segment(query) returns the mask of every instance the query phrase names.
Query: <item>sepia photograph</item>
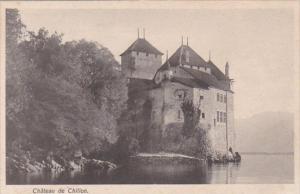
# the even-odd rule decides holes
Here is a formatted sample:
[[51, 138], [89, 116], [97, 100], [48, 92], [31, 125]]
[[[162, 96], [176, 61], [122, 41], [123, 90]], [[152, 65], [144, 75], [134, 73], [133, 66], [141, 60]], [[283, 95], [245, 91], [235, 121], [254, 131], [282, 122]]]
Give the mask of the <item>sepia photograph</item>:
[[[5, 46], [5, 115], [1, 115], [5, 121], [5, 151], [1, 156], [5, 158], [5, 185], [65, 185], [172, 184], [294, 184], [296, 175], [295, 150], [295, 130], [297, 119], [298, 74], [298, 65], [295, 59], [299, 50], [295, 47], [297, 14], [293, 8], [229, 8], [223, 9], [182, 7], [174, 9], [169, 8], [126, 8], [118, 9], [97, 7], [93, 8], [44, 8], [16, 7], [4, 8]], [[48, 193], [42, 188], [35, 193]]]

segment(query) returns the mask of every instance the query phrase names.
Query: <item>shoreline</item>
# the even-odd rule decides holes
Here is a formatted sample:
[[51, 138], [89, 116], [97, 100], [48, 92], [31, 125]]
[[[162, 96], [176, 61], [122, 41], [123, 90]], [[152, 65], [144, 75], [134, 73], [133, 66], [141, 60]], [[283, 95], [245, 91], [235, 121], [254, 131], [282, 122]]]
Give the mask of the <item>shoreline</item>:
[[240, 152], [241, 154], [246, 155], [294, 155], [294, 152], [272, 152], [274, 153], [268, 152]]

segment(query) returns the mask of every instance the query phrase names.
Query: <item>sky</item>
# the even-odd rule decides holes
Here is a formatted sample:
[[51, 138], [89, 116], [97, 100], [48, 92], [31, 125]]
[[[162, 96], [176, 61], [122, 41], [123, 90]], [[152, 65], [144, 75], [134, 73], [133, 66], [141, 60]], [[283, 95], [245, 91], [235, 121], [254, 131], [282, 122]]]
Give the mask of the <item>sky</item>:
[[187, 9], [178, 9], [174, 10], [168, 9], [118, 9], [101, 9], [85, 10], [81, 9], [71, 10], [41, 10], [25, 9], [20, 11], [22, 20], [26, 25], [28, 30], [36, 31], [43, 26], [51, 32], [57, 31], [64, 34], [64, 41], [85, 39], [98, 42], [109, 49], [120, 62], [120, 54], [129, 47], [131, 43], [137, 39], [137, 28], [145, 29], [145, 38], [158, 49], [165, 54], [168, 49], [169, 57], [181, 45], [181, 36], [189, 37], [189, 46], [195, 50], [203, 59], [208, 60], [209, 50], [211, 54], [211, 60], [224, 72], [225, 64], [228, 60], [230, 68], [229, 73], [233, 80], [235, 118], [245, 118], [263, 112], [275, 111], [286, 112], [293, 112], [294, 106], [294, 30], [293, 11], [286, 9]]

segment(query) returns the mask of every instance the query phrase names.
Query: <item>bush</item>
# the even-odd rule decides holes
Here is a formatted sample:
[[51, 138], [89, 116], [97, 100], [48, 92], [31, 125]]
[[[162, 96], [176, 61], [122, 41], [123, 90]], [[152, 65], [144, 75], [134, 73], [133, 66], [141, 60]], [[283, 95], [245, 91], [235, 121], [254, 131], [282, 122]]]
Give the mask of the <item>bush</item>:
[[187, 137], [182, 134], [182, 124], [180, 123], [173, 123], [168, 125], [167, 126], [162, 140], [163, 144], [163, 151], [167, 152], [171, 152], [178, 153], [205, 159], [211, 152], [211, 145], [210, 141], [208, 137], [207, 130], [199, 127], [196, 128], [194, 132]]

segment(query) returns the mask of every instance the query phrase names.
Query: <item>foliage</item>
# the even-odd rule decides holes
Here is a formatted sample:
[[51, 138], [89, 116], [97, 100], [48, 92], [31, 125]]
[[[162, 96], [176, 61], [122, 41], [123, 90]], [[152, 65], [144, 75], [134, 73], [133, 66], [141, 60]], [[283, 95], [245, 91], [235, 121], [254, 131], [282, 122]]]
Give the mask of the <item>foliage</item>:
[[197, 106], [196, 108], [191, 100], [185, 100], [181, 105], [181, 109], [182, 109], [184, 116], [183, 133], [184, 136], [189, 137], [193, 134], [197, 125], [199, 124], [200, 120], [201, 111]]
[[[61, 34], [55, 33], [50, 35], [48, 31], [42, 28], [37, 32], [27, 32], [21, 21], [18, 11], [9, 9], [6, 16], [7, 20], [7, 41], [6, 48], [7, 52], [6, 71], [6, 90], [7, 152], [13, 152], [17, 149], [27, 151], [35, 150], [41, 153], [47, 153], [52, 152], [56, 155], [60, 155], [68, 158], [72, 156], [74, 150], [80, 149], [87, 155], [107, 143], [111, 145], [118, 139], [117, 120], [126, 106], [127, 94], [126, 79], [121, 73], [113, 68], [118, 64], [108, 49], [94, 42], [89, 42], [84, 40], [67, 42], [63, 43]], [[41, 155], [37, 153], [33, 155]]]
[[128, 157], [134, 155], [140, 151], [140, 146], [139, 141], [135, 138], [127, 135], [121, 134], [117, 142], [112, 149], [112, 153], [114, 153], [114, 155], [113, 157], [115, 162], [124, 164], [124, 163], [128, 162]]
[[125, 158], [137, 151], [146, 151], [149, 143], [151, 127], [151, 123], [150, 121], [152, 109], [152, 103], [148, 96], [147, 90], [143, 90], [143, 86], [138, 83], [132, 83], [132, 80], [129, 84], [129, 91], [127, 104], [127, 108], [122, 114], [118, 122], [118, 126], [120, 137], [118, 143], [119, 149], [122, 150], [123, 157]]
[[162, 140], [163, 144], [163, 151], [168, 152], [173, 152], [187, 155], [205, 159], [211, 152], [211, 143], [209, 138], [207, 129], [202, 128], [197, 126], [192, 134], [187, 137], [182, 134], [182, 127], [183, 125], [179, 123], [169, 123], [165, 129], [165, 133]]
[[197, 157], [200, 158], [206, 158], [211, 152], [211, 144], [209, 136], [207, 129], [200, 127], [200, 120], [201, 110], [193, 104], [193, 102], [189, 100], [185, 100], [182, 104], [181, 107], [184, 114], [184, 123], [171, 123], [167, 125], [164, 132], [162, 141], [163, 143], [163, 151], [179, 153]]

